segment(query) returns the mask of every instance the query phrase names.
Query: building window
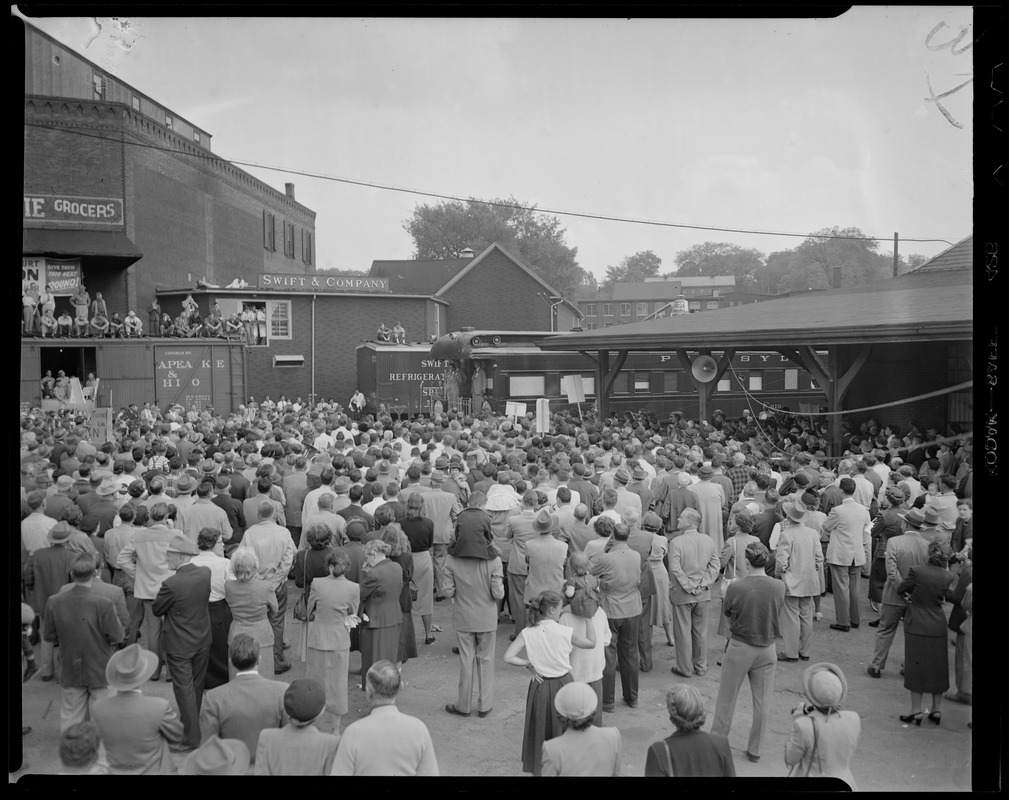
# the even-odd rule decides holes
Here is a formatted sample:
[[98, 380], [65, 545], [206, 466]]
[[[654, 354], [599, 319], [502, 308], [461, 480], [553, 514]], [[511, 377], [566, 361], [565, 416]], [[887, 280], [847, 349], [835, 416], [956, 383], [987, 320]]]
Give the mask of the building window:
[[637, 316], [648, 316], [648, 302], [642, 303], [637, 303]]
[[586, 325], [586, 330], [595, 330], [596, 328], [596, 323], [592, 322], [587, 322]]
[[620, 317], [629, 317], [631, 314], [631, 303], [620, 303]]
[[267, 306], [269, 326], [269, 340], [288, 340], [292, 339], [291, 326], [291, 301], [287, 300], [268, 301]]
[[612, 304], [608, 303], [603, 303], [603, 316], [613, 316], [613, 309]]
[[302, 259], [304, 263], [309, 265], [313, 263], [313, 234], [307, 230], [302, 230]]
[[140, 99], [134, 95], [132, 98], [132, 108], [136, 111], [140, 111]]
[[295, 246], [294, 227], [293, 223], [285, 220], [283, 223], [284, 229], [284, 255], [290, 258], [294, 258], [295, 254]]
[[650, 387], [649, 372], [635, 372], [633, 386], [634, 392], [647, 393], [650, 391]]
[[719, 308], [719, 301], [707, 301], [706, 304], [707, 310], [715, 310]]
[[172, 129], [173, 127], [173, 122], [172, 117], [166, 114], [165, 119], [165, 124], [167, 128]]
[[582, 373], [582, 384], [585, 396], [595, 396], [595, 375], [587, 374]]
[[93, 87], [95, 99], [103, 99], [105, 94], [105, 81], [102, 75], [95, 73], [92, 76]]
[[265, 301], [242, 302], [240, 318], [243, 324], [243, 331], [248, 346], [255, 347], [268, 346], [267, 305]]
[[545, 375], [514, 375], [510, 376], [510, 395], [516, 397], [543, 397], [545, 393]]
[[594, 316], [596, 313], [596, 303], [589, 303], [584, 306], [584, 314], [588, 316]]
[[264, 248], [271, 251], [276, 251], [275, 240], [275, 215], [269, 212], [264, 210]]
[[722, 392], [726, 392], [731, 391], [731, 380], [728, 378], [723, 378], [718, 381], [716, 388], [717, 391]]
[[679, 391], [678, 384], [679, 372], [668, 370], [663, 372], [663, 393], [676, 393]]
[[194, 131], [194, 140], [198, 145], [201, 141], [201, 137], [199, 132], [198, 131]]
[[700, 311], [700, 301], [690, 301], [688, 305], [691, 311]]
[[798, 390], [798, 369], [785, 369], [784, 374], [784, 390]]
[[750, 391], [761, 391], [763, 387], [762, 385], [763, 379], [761, 375], [750, 374], [748, 381], [748, 387]]
[[615, 377], [612, 391], [616, 394], [628, 394], [630, 391], [630, 379], [631, 373], [627, 371], [621, 371]]

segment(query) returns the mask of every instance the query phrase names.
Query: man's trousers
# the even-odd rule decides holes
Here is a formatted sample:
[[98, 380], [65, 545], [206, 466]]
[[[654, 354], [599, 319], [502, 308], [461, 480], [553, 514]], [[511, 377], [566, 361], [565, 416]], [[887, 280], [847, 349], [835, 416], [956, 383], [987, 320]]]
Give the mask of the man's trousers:
[[62, 698], [60, 711], [61, 725], [61, 734], [65, 733], [74, 724], [90, 721], [94, 705], [112, 694], [108, 687], [92, 688], [63, 686], [62, 691]]
[[638, 644], [640, 671], [647, 672], [652, 669], [652, 628], [651, 621], [652, 605], [655, 601], [655, 597], [642, 598], [643, 611], [640, 616], [639, 627]]
[[527, 575], [508, 572], [508, 587], [510, 612], [515, 626], [513, 631], [516, 635], [524, 629], [526, 623], [525, 602], [525, 587]]
[[755, 647], [731, 638], [724, 657], [711, 734], [728, 737], [739, 692], [744, 678], [749, 678], [753, 706], [752, 723], [746, 751], [755, 756], [759, 756], [764, 731], [768, 721], [773, 694], [773, 688], [776, 659], [775, 647], [773, 643], [765, 647]]
[[283, 649], [285, 628], [285, 617], [288, 599], [287, 579], [285, 578], [278, 587], [276, 591], [276, 596], [278, 604], [278, 612], [273, 612], [268, 609], [267, 615], [273, 631], [274, 639], [273, 653], [275, 669], [285, 664]]
[[779, 624], [783, 641], [783, 655], [788, 658], [794, 659], [800, 656], [805, 657], [810, 656], [810, 651], [813, 626], [813, 598], [786, 596], [779, 617]]
[[860, 580], [862, 567], [853, 565], [845, 566], [830, 564], [830, 570], [833, 587], [833, 597], [835, 610], [836, 624], [844, 626], [856, 625], [860, 624], [859, 609], [859, 594]]
[[689, 676], [696, 670], [704, 673], [707, 666], [706, 641], [708, 612], [710, 600], [691, 603], [673, 605], [673, 628], [677, 669]]
[[496, 643], [496, 630], [488, 632], [456, 632], [460, 654], [460, 676], [459, 680], [457, 708], [464, 713], [471, 713], [474, 679], [475, 674], [477, 690], [477, 711], [486, 712], [493, 708], [494, 662]]
[[615, 702], [615, 688], [616, 672], [619, 667], [623, 697], [626, 702], [636, 702], [638, 697], [639, 671], [639, 655], [637, 643], [640, 616], [626, 618], [610, 619], [611, 642], [604, 650], [605, 664], [603, 680], [603, 705], [611, 708]]
[[883, 604], [880, 607], [879, 625], [875, 633], [874, 652], [871, 666], [881, 671], [885, 668], [887, 657], [898, 627], [906, 612], [906, 607]]
[[448, 544], [442, 544], [434, 543], [431, 548], [435, 598], [444, 598], [444, 587]]
[[146, 649], [158, 655], [158, 670], [155, 674], [159, 674], [164, 663], [164, 655], [161, 644], [162, 618], [157, 616], [153, 612], [153, 600], [146, 599], [142, 601], [144, 615], [141, 627]]
[[201, 735], [199, 723], [199, 714], [202, 703], [209, 653], [209, 645], [194, 653], [183, 656], [166, 653], [165, 657], [176, 701], [184, 728], [183, 744], [187, 746], [198, 747], [201, 741]]

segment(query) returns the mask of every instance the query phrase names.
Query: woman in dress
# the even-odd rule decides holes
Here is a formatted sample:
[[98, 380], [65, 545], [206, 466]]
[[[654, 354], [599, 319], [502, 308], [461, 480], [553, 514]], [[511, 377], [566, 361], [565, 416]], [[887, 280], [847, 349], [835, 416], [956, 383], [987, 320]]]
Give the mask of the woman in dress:
[[432, 520], [423, 516], [423, 503], [422, 494], [411, 494], [408, 499], [406, 517], [400, 526], [410, 541], [414, 569], [413, 580], [417, 588], [417, 600], [413, 602], [413, 610], [421, 615], [425, 636], [425, 644], [432, 644], [435, 640], [431, 630], [433, 610], [433, 565], [430, 551], [433, 544], [434, 528]]
[[391, 548], [387, 543], [381, 540], [371, 540], [364, 545], [365, 562], [361, 577], [361, 605], [367, 619], [361, 627], [360, 644], [362, 659], [361, 676], [365, 676], [371, 665], [380, 660], [396, 661], [399, 651], [400, 630], [403, 619], [400, 600], [403, 583], [401, 566], [388, 558]]
[[[234, 579], [225, 582], [225, 596], [233, 618], [228, 637], [229, 646], [235, 635], [245, 633], [251, 635], [264, 653], [272, 652], [274, 639], [273, 630], [267, 615], [268, 611], [276, 612], [278, 608], [276, 594], [269, 583], [258, 578], [259, 560], [254, 550], [240, 547], [235, 550], [231, 557]], [[274, 659], [270, 657], [260, 658], [258, 674], [270, 679], [274, 678]], [[229, 677], [234, 678], [237, 672], [235, 666], [229, 663]]]
[[[745, 558], [746, 547], [750, 544], [761, 540], [751, 534], [754, 522], [752, 509], [748, 505], [737, 512], [735, 519], [736, 532], [724, 544], [721, 551], [720, 558], [722, 577], [722, 596], [731, 581], [740, 578], [746, 577]], [[728, 650], [730, 635], [728, 619], [725, 615], [720, 613], [717, 631], [718, 635], [725, 636], [726, 641], [723, 653]], [[722, 663], [722, 655], [716, 662], [720, 667]]]
[[[303, 589], [306, 601], [309, 597], [314, 578], [329, 576], [328, 556], [336, 549], [332, 546], [332, 532], [324, 524], [314, 524], [303, 534], [308, 545], [307, 549], [297, 552], [294, 560], [295, 584], [299, 589]], [[302, 661], [306, 660], [308, 627], [306, 622], [303, 627], [298, 655]], [[296, 596], [291, 602], [296, 602]]]
[[651, 605], [650, 625], [661, 625], [665, 633], [668, 646], [674, 646], [672, 630], [673, 612], [669, 596], [669, 574], [664, 560], [668, 551], [669, 541], [660, 531], [662, 526], [661, 518], [654, 512], [646, 512], [643, 517], [641, 525], [643, 530], [652, 534], [652, 546], [649, 556], [648, 562], [653, 574], [656, 590], [656, 594]]
[[803, 675], [803, 690], [808, 702], [796, 709], [791, 737], [785, 746], [784, 759], [791, 777], [838, 777], [845, 781], [854, 792], [857, 788], [850, 766], [860, 735], [860, 717], [855, 711], [841, 711], [847, 690], [845, 677], [839, 668], [830, 663], [819, 663], [806, 669]]
[[[527, 695], [523, 745], [523, 770], [539, 777], [542, 773], [542, 742], [561, 734], [563, 729], [554, 704], [555, 696], [562, 686], [572, 682], [570, 658], [573, 647], [592, 650], [596, 643], [594, 626], [586, 625], [584, 635], [559, 623], [563, 600], [558, 592], [547, 590], [527, 603], [527, 625], [510, 645], [504, 656], [506, 663], [529, 668], [532, 673]], [[525, 649], [526, 659], [519, 655]]]
[[900, 721], [920, 726], [923, 716], [923, 694], [932, 694], [932, 705], [927, 719], [938, 726], [941, 721], [941, 702], [944, 694], [949, 688], [949, 647], [946, 637], [947, 622], [943, 606], [947, 590], [955, 578], [946, 568], [953, 550], [940, 538], [929, 543], [927, 564], [911, 567], [908, 575], [897, 587], [898, 594], [908, 596], [908, 607], [904, 621], [905, 643], [904, 685], [911, 695], [911, 713], [900, 717]]
[[418, 657], [418, 651], [412, 612], [412, 602], [410, 586], [414, 571], [414, 564], [409, 540], [399, 525], [394, 522], [388, 522], [382, 533], [381, 540], [390, 546], [389, 559], [400, 565], [403, 573], [403, 583], [400, 595], [400, 608], [403, 613], [396, 666], [402, 672], [403, 665], [408, 659]]
[[320, 681], [326, 689], [326, 708], [331, 716], [332, 730], [338, 734], [341, 720], [348, 710], [348, 686], [350, 639], [350, 626], [355, 625], [360, 602], [360, 587], [346, 578], [345, 573], [350, 565], [350, 560], [346, 553], [338, 550], [329, 550], [327, 556], [328, 575], [316, 578], [312, 583], [308, 603], [309, 617], [314, 613], [314, 619], [307, 623], [307, 643], [306, 676]]
[[666, 695], [667, 712], [675, 730], [671, 736], [650, 746], [646, 755], [645, 777], [735, 777], [734, 764], [727, 738], [700, 731], [707, 714], [703, 698], [695, 687], [681, 682], [669, 689]]

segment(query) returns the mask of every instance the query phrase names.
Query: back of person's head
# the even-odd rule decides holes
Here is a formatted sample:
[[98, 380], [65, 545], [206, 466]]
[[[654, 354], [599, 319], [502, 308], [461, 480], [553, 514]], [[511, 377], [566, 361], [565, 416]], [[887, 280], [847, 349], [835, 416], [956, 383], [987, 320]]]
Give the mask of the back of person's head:
[[219, 531], [205, 526], [198, 534], [197, 543], [198, 548], [202, 551], [208, 551], [213, 549], [221, 535]]
[[685, 530], [695, 529], [700, 525], [701, 519], [701, 515], [695, 508], [685, 508], [681, 513], [678, 522], [678, 529]]
[[565, 486], [560, 486], [557, 491], [557, 498], [558, 502], [563, 503], [569, 503], [572, 498], [571, 490]]
[[707, 714], [702, 696], [696, 688], [686, 683], [681, 683], [675, 685], [666, 692], [666, 705], [670, 720], [677, 730], [685, 733], [698, 729], [704, 724]]
[[248, 581], [253, 579], [258, 572], [259, 566], [259, 560], [255, 550], [249, 547], [237, 547], [231, 555], [232, 571], [238, 581]]
[[258, 504], [257, 509], [258, 519], [262, 521], [271, 519], [275, 516], [276, 509], [272, 501], [267, 499], [265, 499]]
[[605, 516], [598, 516], [593, 523], [593, 527], [598, 536], [605, 537], [613, 536], [615, 524], [612, 518]]
[[401, 677], [399, 671], [393, 663], [387, 660], [382, 660], [373, 664], [366, 673], [366, 684], [372, 696], [388, 700], [395, 699], [401, 688]]
[[574, 513], [575, 519], [581, 522], [585, 522], [590, 518], [590, 512], [588, 506], [584, 503], [580, 503], [575, 506]]
[[839, 483], [839, 487], [844, 495], [853, 495], [856, 489], [855, 482], [849, 477], [843, 477]]
[[616, 541], [625, 541], [629, 538], [630, 528], [627, 524], [622, 522], [616, 524], [614, 527], [613, 536]]
[[611, 509], [615, 507], [618, 501], [619, 497], [616, 491], [611, 488], [605, 488], [601, 496], [604, 509]]
[[482, 508], [486, 501], [486, 495], [481, 492], [472, 492], [467, 501], [467, 507], [472, 508]]
[[523, 505], [528, 508], [535, 508], [538, 502], [538, 493], [534, 490], [529, 490], [524, 493], [522, 497]]
[[58, 751], [60, 761], [66, 768], [85, 768], [96, 762], [99, 752], [100, 740], [96, 726], [90, 722], [80, 722], [72, 725], [66, 729], [61, 736]]
[[351, 565], [350, 557], [342, 550], [334, 550], [327, 558], [327, 566], [330, 570], [333, 576], [337, 577], [342, 576]]
[[534, 627], [541, 621], [547, 618], [552, 610], [560, 607], [563, 602], [563, 598], [558, 592], [551, 590], [546, 590], [530, 600], [527, 604], [527, 627]]
[[361, 542], [367, 532], [367, 527], [363, 521], [356, 517], [347, 523], [345, 532], [349, 540], [353, 542]]
[[81, 553], [74, 561], [70, 572], [71, 576], [75, 582], [87, 582], [94, 578], [96, 570], [96, 563], [94, 557], [88, 553]]
[[240, 633], [234, 636], [229, 646], [229, 658], [232, 664], [237, 670], [241, 671], [254, 669], [258, 665], [260, 654], [260, 646], [250, 634]]
[[334, 495], [327, 493], [322, 493], [318, 499], [318, 508], [321, 510], [332, 510], [334, 506]]
[[569, 558], [569, 567], [572, 574], [577, 575], [583, 575], [588, 574], [591, 566], [590, 558], [583, 552], [579, 551], [571, 554]]

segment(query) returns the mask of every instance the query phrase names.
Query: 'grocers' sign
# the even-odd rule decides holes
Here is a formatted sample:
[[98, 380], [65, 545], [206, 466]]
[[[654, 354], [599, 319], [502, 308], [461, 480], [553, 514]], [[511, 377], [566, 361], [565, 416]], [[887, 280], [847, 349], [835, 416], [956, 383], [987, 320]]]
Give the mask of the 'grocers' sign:
[[53, 195], [41, 195], [25, 195], [23, 199], [23, 224], [30, 226], [34, 225], [43, 226], [49, 224], [116, 227], [124, 225], [123, 199]]
[[338, 293], [345, 292], [368, 293], [389, 293], [389, 279], [363, 276], [341, 276], [320, 274], [300, 275], [267, 273], [259, 275], [258, 289], [284, 290], [309, 293]]

